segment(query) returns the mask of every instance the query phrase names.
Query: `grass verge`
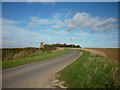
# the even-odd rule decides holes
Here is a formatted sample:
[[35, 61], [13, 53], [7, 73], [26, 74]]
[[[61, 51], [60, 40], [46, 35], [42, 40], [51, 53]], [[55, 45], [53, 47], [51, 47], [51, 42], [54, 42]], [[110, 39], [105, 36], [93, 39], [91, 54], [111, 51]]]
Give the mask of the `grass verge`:
[[118, 81], [118, 64], [112, 61], [111, 61], [104, 57], [100, 55], [96, 54], [91, 54], [88, 52], [83, 50], [79, 50], [84, 54], [81, 57], [71, 64], [59, 72], [58, 71], [58, 75], [57, 79], [61, 80], [59, 81], [63, 81], [66, 83], [64, 83], [66, 87], [71, 88], [116, 88], [120, 87], [120, 85]]
[[56, 52], [49, 52], [38, 55], [32, 56], [33, 57], [28, 57], [20, 59], [9, 60], [3, 61], [2, 62], [2, 69], [5, 69], [18, 66], [31, 63], [34, 62], [40, 61], [43, 60], [54, 57], [68, 53], [70, 51], [68, 49], [64, 49], [64, 50]]

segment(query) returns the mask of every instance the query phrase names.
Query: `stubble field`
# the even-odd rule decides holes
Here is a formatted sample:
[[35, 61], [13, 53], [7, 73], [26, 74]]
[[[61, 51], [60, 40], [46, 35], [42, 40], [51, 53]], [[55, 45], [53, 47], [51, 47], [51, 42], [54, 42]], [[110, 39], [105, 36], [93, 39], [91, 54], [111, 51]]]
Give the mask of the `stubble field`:
[[110, 48], [84, 48], [87, 50], [91, 50], [89, 51], [96, 52], [102, 54], [108, 58], [108, 59], [116, 61], [120, 61], [118, 56], [119, 56], [120, 49]]

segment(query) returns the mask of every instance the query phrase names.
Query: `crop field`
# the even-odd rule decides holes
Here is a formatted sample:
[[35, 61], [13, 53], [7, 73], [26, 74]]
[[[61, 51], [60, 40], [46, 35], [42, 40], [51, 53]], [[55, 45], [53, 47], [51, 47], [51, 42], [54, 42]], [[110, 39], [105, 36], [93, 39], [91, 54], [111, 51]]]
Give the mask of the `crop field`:
[[118, 58], [119, 54], [118, 56], [120, 49], [110, 48], [85, 48], [85, 49], [98, 51], [102, 53], [109, 59], [117, 61], [120, 61]]

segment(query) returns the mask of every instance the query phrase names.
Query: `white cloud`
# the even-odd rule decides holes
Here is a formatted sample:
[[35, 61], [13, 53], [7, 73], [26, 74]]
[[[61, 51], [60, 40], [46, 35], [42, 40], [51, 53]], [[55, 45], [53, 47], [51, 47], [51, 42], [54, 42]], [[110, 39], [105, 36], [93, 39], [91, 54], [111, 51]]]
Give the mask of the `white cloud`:
[[2, 19], [2, 23], [6, 25], [14, 25], [19, 23], [19, 20], [18, 22], [11, 20], [6, 19]]
[[70, 33], [66, 31], [60, 31], [54, 30], [50, 28], [46, 30], [43, 30], [43, 32], [46, 32], [54, 34], [59, 34], [66, 35]]
[[47, 19], [43, 19], [36, 17], [31, 17], [31, 22], [38, 24], [49, 24], [51, 22]]
[[44, 19], [36, 17], [31, 17], [31, 20], [27, 26], [27, 28], [31, 29], [37, 27], [41, 25], [46, 25], [51, 24], [50, 20], [46, 19]]
[[52, 30], [50, 32], [55, 34], [59, 34], [66, 35], [69, 33], [66, 31], [58, 31]]
[[76, 13], [73, 18], [69, 19], [66, 19], [64, 22], [64, 24], [69, 28], [67, 30], [69, 31], [80, 27], [84, 27], [84, 24], [87, 19], [88, 19], [89, 15], [86, 13]]
[[[45, 35], [36, 32], [32, 32], [16, 26], [8, 24], [4, 24], [6, 25], [3, 25], [2, 32], [3, 47], [16, 47], [25, 46], [23, 47], [28, 46], [35, 46], [35, 44], [30, 43], [33, 42], [37, 40], [44, 41], [42, 42], [46, 42], [53, 39], [51, 39], [52, 37], [48, 35], [43, 34]], [[36, 42], [36, 47], [40, 46], [39, 45], [38, 46]]]
[[109, 18], [103, 21], [99, 21], [98, 26], [102, 26], [110, 24], [115, 22], [117, 20], [113, 18]]
[[27, 26], [28, 29], [31, 29], [36, 27], [38, 26], [34, 23], [30, 22]]
[[[116, 27], [115, 23], [116, 19], [111, 17], [111, 18], [102, 19], [99, 17], [93, 17], [89, 14], [85, 12], [78, 12], [71, 18], [65, 18], [63, 17], [64, 20], [62, 20], [58, 17], [62, 16], [60, 14], [56, 15], [55, 14], [55, 18], [54, 16], [53, 19], [40, 18], [36, 17], [31, 17], [31, 21], [29, 23], [27, 27], [29, 28], [33, 28], [41, 25], [48, 25], [53, 24], [53, 26], [49, 28], [51, 28], [51, 30], [54, 29], [56, 29], [64, 27], [66, 27], [66, 31], [72, 31], [70, 30], [80, 29], [84, 30], [87, 29], [91, 31], [92, 32], [106, 31], [115, 30], [116, 28]], [[67, 14], [69, 15], [72, 13], [66, 13], [67, 16]]]
[[56, 23], [57, 24], [51, 27], [53, 28], [59, 28], [63, 26], [62, 21], [58, 20]]
[[[52, 19], [43, 18], [37, 17], [34, 16], [30, 18], [30, 22], [29, 22], [27, 27], [30, 29], [32, 28], [39, 27], [41, 25], [48, 25], [52, 24], [54, 25], [50, 28], [53, 29], [51, 28], [55, 29], [54, 28], [56, 29], [61, 27], [64, 25], [61, 23], [64, 23], [60, 20], [63, 18], [67, 19], [71, 14], [70, 10], [69, 12], [65, 14], [66, 13], [55, 13], [52, 15]], [[62, 10], [61, 12], [63, 12]]]
[[88, 32], [84, 32], [80, 30], [79, 32], [75, 33], [75, 35], [79, 35], [81, 37], [86, 37], [90, 36], [90, 33]]
[[69, 40], [78, 40], [78, 38], [74, 37]]
[[67, 27], [67, 31], [69, 31], [74, 30], [78, 28], [82, 28], [83, 30], [86, 29], [91, 29], [92, 32], [105, 31], [109, 31], [110, 29], [113, 30], [114, 29], [116, 25], [113, 23], [117, 20], [114, 18], [110, 18], [102, 20], [100, 18], [96, 17], [91, 17], [90, 14], [84, 12], [82, 13], [79, 12], [75, 14], [73, 18], [69, 19], [65, 19], [62, 23], [62, 21], [60, 22], [56, 22], [56, 26], [55, 24], [53, 28], [58, 28], [66, 26]]

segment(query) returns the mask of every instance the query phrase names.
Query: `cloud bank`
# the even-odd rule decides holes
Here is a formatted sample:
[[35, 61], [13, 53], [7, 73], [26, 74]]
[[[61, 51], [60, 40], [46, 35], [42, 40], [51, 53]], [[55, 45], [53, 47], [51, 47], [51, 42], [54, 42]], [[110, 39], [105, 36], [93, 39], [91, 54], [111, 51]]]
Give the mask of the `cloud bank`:
[[[46, 42], [47, 41], [51, 40], [52, 37], [48, 36], [49, 35], [45, 35], [35, 32], [29, 31], [25, 29], [15, 26], [15, 24], [19, 23], [17, 22], [12, 20], [4, 19], [3, 18], [2, 33], [2, 37], [1, 36], [0, 38], [2, 38], [2, 45], [4, 47], [21, 47], [30, 46], [34, 46], [38, 47], [39, 46], [39, 41], [40, 43], [42, 41]], [[35, 40], [40, 40], [38, 41]]]
[[79, 39], [75, 37], [74, 37], [69, 40], [74, 40], [72, 41], [77, 40]]
[[95, 32], [106, 31], [115, 30], [116, 26], [115, 21], [116, 23], [116, 19], [111, 17], [109, 18], [108, 18], [92, 17], [91, 15], [85, 12], [78, 12], [71, 18], [65, 18], [64, 20], [58, 19], [46, 19], [35, 17], [31, 17], [31, 21], [29, 23], [27, 27], [30, 29], [33, 28], [37, 27], [41, 25], [48, 25], [53, 24], [53, 26], [49, 28], [53, 29], [57, 29], [65, 27], [67, 28], [64, 30], [69, 31], [70, 31], [78, 29], [86, 30], [86, 29], [90, 31], [91, 32]]

